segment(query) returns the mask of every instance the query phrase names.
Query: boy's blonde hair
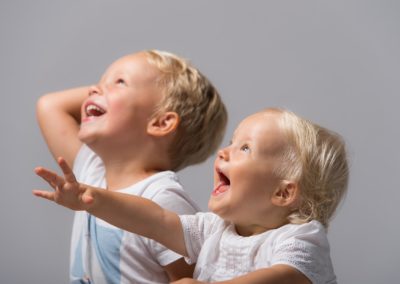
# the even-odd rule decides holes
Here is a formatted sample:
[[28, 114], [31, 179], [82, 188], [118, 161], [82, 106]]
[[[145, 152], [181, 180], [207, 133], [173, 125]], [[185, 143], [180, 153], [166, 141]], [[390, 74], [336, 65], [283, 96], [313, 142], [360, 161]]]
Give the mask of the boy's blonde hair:
[[288, 138], [288, 146], [283, 156], [283, 162], [276, 172], [280, 177], [297, 182], [300, 190], [300, 201], [298, 207], [289, 217], [290, 223], [304, 223], [313, 220], [317, 220], [327, 227], [331, 218], [340, 202], [343, 198], [347, 190], [349, 176], [349, 172], [345, 144], [341, 136], [336, 133], [302, 118], [291, 112], [286, 110], [275, 110], [281, 113], [280, 125], [284, 132]]
[[155, 112], [155, 116], [166, 111], [171, 111], [176, 112], [179, 116], [179, 123], [174, 140], [171, 144], [170, 151], [171, 162], [173, 170], [179, 170], [187, 166], [202, 162], [207, 159], [210, 155], [216, 151], [220, 144], [224, 135], [227, 122], [227, 112], [218, 92], [209, 80], [187, 61], [173, 54], [167, 52], [155, 50], [148, 50], [143, 52], [147, 55], [149, 63], [156, 67], [161, 73], [157, 81], [158, 85], [164, 93], [163, 99], [159, 104]]

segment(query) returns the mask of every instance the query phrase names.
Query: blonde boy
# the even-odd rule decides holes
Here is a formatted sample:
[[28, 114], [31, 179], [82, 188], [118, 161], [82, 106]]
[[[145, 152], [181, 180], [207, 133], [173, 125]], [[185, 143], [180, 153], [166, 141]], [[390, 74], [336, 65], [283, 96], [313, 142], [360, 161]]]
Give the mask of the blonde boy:
[[338, 205], [346, 192], [348, 180], [348, 166], [344, 143], [341, 137], [335, 133], [308, 121], [288, 111], [276, 109], [268, 109], [245, 118], [237, 127], [230, 145], [218, 152], [214, 169], [214, 186], [209, 203], [210, 212], [179, 216], [146, 199], [109, 192], [78, 183], [64, 160], [59, 161], [65, 177], [59, 176], [43, 168], [36, 168], [37, 174], [48, 181], [55, 180], [55, 192], [33, 191], [38, 196], [48, 199], [75, 210], [85, 210], [122, 228], [154, 239], [186, 257], [189, 262], [196, 262], [194, 280], [186, 279], [178, 283], [197, 283], [223, 281], [220, 283], [297, 283], [335, 284], [336, 279], [330, 257], [326, 228]]
[[[216, 89], [201, 73], [186, 61], [171, 53], [149, 50], [125, 56], [114, 62], [106, 71], [97, 85], [48, 94], [40, 98], [37, 105], [37, 117], [44, 137], [52, 154], [56, 159], [61, 156], [74, 167], [74, 172], [80, 182], [114, 191], [141, 196], [152, 200], [161, 206], [178, 213], [193, 214], [199, 209], [183, 190], [174, 171], [203, 161], [216, 150], [223, 136], [227, 118], [226, 110]], [[71, 283], [163, 283], [192, 274], [192, 268], [183, 261], [182, 257], [151, 240], [119, 229], [83, 211], [76, 213], [73, 228], [71, 247], [71, 264], [70, 271]]]

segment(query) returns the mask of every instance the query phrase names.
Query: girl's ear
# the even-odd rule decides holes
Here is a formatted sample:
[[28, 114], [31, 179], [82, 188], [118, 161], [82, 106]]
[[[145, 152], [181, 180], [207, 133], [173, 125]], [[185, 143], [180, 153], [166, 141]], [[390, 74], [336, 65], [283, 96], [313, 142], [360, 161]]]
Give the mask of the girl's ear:
[[280, 185], [275, 191], [272, 197], [272, 203], [277, 206], [288, 207], [286, 206], [291, 206], [295, 204], [299, 198], [299, 191], [298, 184], [294, 182], [288, 181], [283, 181]]
[[179, 124], [179, 115], [175, 112], [166, 112], [151, 119], [148, 124], [147, 127], [147, 133], [152, 136], [160, 137], [165, 136], [169, 134], [174, 132], [177, 128]]

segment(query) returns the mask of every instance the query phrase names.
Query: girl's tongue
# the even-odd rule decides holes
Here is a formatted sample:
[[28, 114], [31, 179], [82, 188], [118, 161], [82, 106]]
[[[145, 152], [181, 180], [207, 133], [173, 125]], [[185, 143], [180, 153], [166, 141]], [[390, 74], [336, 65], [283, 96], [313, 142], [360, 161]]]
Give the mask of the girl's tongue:
[[229, 189], [230, 185], [230, 181], [229, 180], [223, 173], [219, 172], [218, 173], [220, 182], [219, 182], [215, 188], [212, 193], [213, 196], [217, 196], [225, 192]]

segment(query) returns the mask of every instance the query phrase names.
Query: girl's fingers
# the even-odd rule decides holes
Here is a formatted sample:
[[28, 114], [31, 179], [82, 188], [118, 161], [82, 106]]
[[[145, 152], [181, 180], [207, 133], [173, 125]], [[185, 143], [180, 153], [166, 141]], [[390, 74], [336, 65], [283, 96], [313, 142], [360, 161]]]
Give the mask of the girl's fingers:
[[32, 191], [35, 196], [39, 197], [52, 201], [54, 201], [54, 192], [51, 192], [39, 190], [34, 190]]

